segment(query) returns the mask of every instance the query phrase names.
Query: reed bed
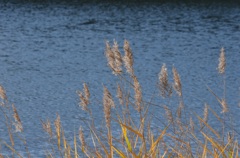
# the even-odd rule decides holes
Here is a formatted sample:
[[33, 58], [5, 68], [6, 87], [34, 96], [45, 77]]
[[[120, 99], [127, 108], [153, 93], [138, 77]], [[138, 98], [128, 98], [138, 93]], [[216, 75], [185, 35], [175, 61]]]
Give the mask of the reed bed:
[[[96, 119], [104, 120], [104, 125], [100, 129], [95, 125], [96, 118], [93, 116], [94, 106], [94, 101], [91, 100], [91, 93], [86, 83], [83, 83], [83, 89], [78, 91], [79, 101], [79, 106], [84, 112], [88, 114], [88, 119], [82, 120], [82, 124], [72, 138], [73, 142], [68, 141], [64, 134], [64, 129], [61, 124], [61, 119], [58, 113], [56, 119], [53, 123], [49, 119], [41, 120], [43, 128], [49, 138], [49, 143], [52, 148], [46, 151], [46, 157], [62, 157], [71, 158], [86, 157], [90, 158], [95, 157], [101, 158], [102, 157], [142, 158], [147, 157], [155, 158], [166, 157], [173, 158], [177, 157], [184, 158], [190, 158], [194, 157], [201, 158], [211, 157], [216, 158], [239, 158], [238, 131], [228, 124], [227, 117], [225, 117], [229, 112], [229, 108], [225, 96], [225, 90], [226, 86], [225, 77], [226, 60], [225, 55], [225, 51], [222, 47], [220, 51], [218, 70], [219, 74], [223, 79], [224, 90], [222, 96], [217, 96], [211, 88], [207, 87], [209, 91], [222, 107], [221, 113], [215, 111], [206, 103], [203, 107], [202, 116], [195, 112], [190, 110], [184, 101], [181, 78], [176, 68], [172, 66], [172, 71], [168, 72], [167, 65], [163, 64], [159, 73], [157, 87], [159, 91], [159, 95], [152, 95], [150, 99], [143, 96], [142, 87], [134, 71], [134, 62], [132, 50], [129, 43], [126, 39], [123, 46], [124, 56], [120, 51], [117, 42], [113, 41], [112, 47], [110, 42], [106, 42], [105, 54], [109, 68], [118, 80], [116, 84], [116, 93], [111, 93], [107, 86], [103, 84], [102, 109], [104, 116]], [[20, 117], [14, 105], [9, 103], [4, 87], [0, 86], [0, 92], [1, 104], [0, 108], [5, 120], [1, 123], [5, 123], [9, 136], [9, 144], [1, 140], [1, 145], [7, 147], [11, 151], [11, 155], [4, 155], [4, 151], [0, 151], [0, 157], [23, 157], [20, 151], [15, 150], [15, 139], [18, 139], [24, 146], [25, 151], [30, 158], [31, 156], [27, 146], [27, 140], [25, 140], [23, 135], [17, 137], [13, 136], [24, 132]], [[212, 126], [208, 121], [213, 117], [217, 119], [219, 124], [223, 128], [222, 132]], [[151, 109], [157, 106], [164, 112], [163, 116], [155, 115]], [[177, 104], [176, 109], [172, 109], [170, 100], [178, 100], [173, 104]], [[155, 97], [161, 98], [159, 102], [150, 101]], [[173, 79], [171, 84], [168, 73], [172, 73]], [[158, 127], [152, 120], [158, 121]], [[121, 134], [115, 134], [115, 131], [120, 131]]]

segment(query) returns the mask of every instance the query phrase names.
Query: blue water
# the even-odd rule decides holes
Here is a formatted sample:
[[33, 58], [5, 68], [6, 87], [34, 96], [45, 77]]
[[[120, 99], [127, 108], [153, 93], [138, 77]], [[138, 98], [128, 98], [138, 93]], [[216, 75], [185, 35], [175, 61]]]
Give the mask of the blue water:
[[[196, 111], [201, 116], [203, 112], [204, 103], [207, 103], [219, 113], [222, 111], [214, 96], [206, 89], [207, 84], [220, 98], [223, 94], [222, 77], [217, 73], [218, 58], [221, 47], [225, 47], [227, 64], [226, 73], [226, 97], [233, 120], [239, 120], [240, 116], [239, 110], [240, 60], [240, 6], [231, 4], [161, 4], [155, 3], [133, 4], [110, 4], [106, 3], [82, 4], [45, 4], [33, 3], [17, 4], [0, 2], [0, 83], [5, 89], [10, 102], [16, 105], [24, 127], [24, 136], [28, 142], [29, 150], [32, 156], [43, 156], [46, 149], [47, 136], [43, 132], [40, 120], [48, 118], [53, 121], [56, 117], [56, 113], [60, 114], [63, 127], [67, 135], [73, 136], [74, 131], [78, 131], [82, 119], [85, 115], [78, 106], [78, 97], [75, 90], [81, 90], [83, 81], [88, 82], [96, 111], [102, 111], [101, 101], [102, 97], [102, 84], [107, 86], [115, 96], [114, 89], [117, 78], [112, 75], [104, 55], [105, 41], [117, 40], [123, 54], [122, 47], [124, 39], [128, 39], [134, 54], [134, 65], [135, 71], [144, 92], [144, 97], [148, 100], [152, 93], [157, 90], [157, 77], [163, 63], [167, 65], [170, 78], [172, 65], [176, 67], [180, 74], [183, 87], [183, 94], [185, 103], [192, 111]], [[4, 123], [1, 121], [1, 128], [0, 137], [7, 141], [8, 139]], [[239, 130], [239, 121], [234, 121], [234, 127]]]

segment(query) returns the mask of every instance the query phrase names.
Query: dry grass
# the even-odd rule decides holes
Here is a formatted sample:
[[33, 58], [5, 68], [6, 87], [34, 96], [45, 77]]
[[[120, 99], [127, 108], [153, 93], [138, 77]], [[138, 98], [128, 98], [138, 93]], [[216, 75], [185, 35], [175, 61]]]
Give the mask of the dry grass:
[[[75, 133], [71, 144], [65, 137], [59, 114], [54, 122], [55, 129], [53, 129], [50, 120], [42, 121], [43, 130], [49, 135], [49, 143], [53, 147], [46, 152], [46, 157], [62, 157], [71, 158], [86, 157], [90, 158], [95, 157], [100, 158], [105, 157], [110, 158], [114, 157], [131, 158], [157, 158], [166, 157], [173, 158], [177, 157], [184, 158], [204, 158], [208, 157], [219, 158], [238, 158], [239, 154], [238, 133], [226, 119], [225, 115], [230, 112], [225, 98], [225, 80], [226, 59], [223, 47], [220, 52], [218, 71], [223, 78], [224, 86], [224, 93], [222, 97], [217, 96], [208, 86], [209, 93], [213, 95], [222, 107], [222, 112], [215, 111], [206, 103], [203, 107], [201, 115], [190, 110], [184, 103], [181, 79], [176, 67], [172, 68], [173, 83], [171, 83], [168, 74], [167, 67], [164, 63], [159, 74], [158, 83], [162, 98], [160, 96], [158, 103], [149, 102], [152, 98], [144, 98], [141, 85], [138, 80], [137, 76], [134, 74], [132, 49], [129, 42], [125, 40], [123, 47], [125, 54], [123, 57], [115, 40], [112, 47], [107, 41], [105, 53], [107, 59], [108, 65], [113, 73], [118, 77], [119, 81], [116, 87], [116, 95], [112, 95], [107, 87], [103, 85], [103, 93], [102, 108], [104, 116], [101, 118], [92, 116], [92, 110], [94, 110], [94, 102], [91, 98], [90, 92], [87, 84], [83, 82], [83, 89], [77, 92], [80, 102], [79, 104], [83, 111], [88, 111], [89, 119], [82, 120], [84, 126], [80, 125], [78, 139]], [[4, 87], [0, 86], [1, 110], [5, 120], [4, 120], [11, 144], [3, 143], [13, 154], [8, 157], [24, 157], [15, 148], [15, 137], [16, 132], [23, 132], [23, 129], [20, 117], [14, 105], [9, 105]], [[211, 118], [217, 118], [218, 124], [222, 126], [222, 133], [210, 123]], [[26, 140], [21, 138], [29, 157], [31, 156], [27, 149]], [[104, 126], [98, 125], [97, 127], [95, 121], [104, 120]], [[0, 157], [3, 157], [4, 152], [0, 151]], [[172, 89], [175, 90], [176, 95], [172, 95], [173, 93]], [[156, 112], [152, 114], [152, 107]], [[124, 72], [123, 63], [126, 71]], [[15, 130], [11, 127], [15, 126]], [[116, 131], [121, 132], [116, 134]], [[157, 111], [159, 107], [159, 114]]]

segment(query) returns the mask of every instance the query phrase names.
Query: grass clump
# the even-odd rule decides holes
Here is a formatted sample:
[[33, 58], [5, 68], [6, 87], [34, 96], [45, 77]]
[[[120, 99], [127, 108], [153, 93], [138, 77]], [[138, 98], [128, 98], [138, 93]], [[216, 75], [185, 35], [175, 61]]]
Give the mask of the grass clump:
[[[136, 75], [133, 67], [134, 63], [132, 51], [129, 42], [125, 40], [123, 48], [124, 55], [121, 54], [117, 43], [115, 40], [112, 46], [107, 41], [105, 52], [109, 68], [118, 79], [116, 86], [116, 95], [112, 94], [105, 84], [103, 86], [102, 107], [104, 126], [95, 123], [100, 119], [93, 116], [94, 107], [92, 105], [91, 94], [87, 84], [83, 82], [83, 90], [77, 92], [80, 101], [79, 105], [88, 115], [88, 119], [82, 120], [84, 124], [79, 128], [78, 135], [74, 133], [73, 142], [67, 141], [64, 134], [64, 130], [61, 124], [61, 120], [59, 114], [52, 125], [50, 120], [42, 121], [43, 130], [49, 135], [49, 143], [53, 147], [45, 153], [47, 157], [72, 157], [76, 158], [81, 157], [106, 157], [110, 158], [115, 157], [130, 158], [141, 157], [177, 157], [188, 158], [193, 157], [236, 158], [239, 156], [238, 131], [232, 128], [225, 117], [229, 111], [225, 96], [225, 88], [223, 97], [218, 96], [208, 87], [209, 92], [213, 95], [222, 107], [222, 113], [215, 112], [207, 103], [204, 105], [202, 117], [195, 112], [190, 110], [184, 102], [181, 79], [176, 67], [172, 67], [172, 84], [170, 81], [166, 64], [163, 64], [158, 77], [158, 88], [160, 93], [160, 98], [155, 104], [152, 100], [158, 96], [152, 95], [150, 99], [145, 97], [142, 93], [142, 88]], [[4, 88], [0, 86], [0, 96], [2, 100], [1, 106], [1, 110], [5, 117], [6, 127], [7, 127], [11, 144], [4, 143], [12, 152], [12, 156], [22, 157], [18, 152], [14, 150], [14, 145], [12, 125], [15, 125], [17, 132], [23, 132], [23, 130], [20, 118], [14, 105], [9, 106]], [[220, 52], [218, 71], [222, 76], [225, 87], [225, 75], [226, 61], [223, 47]], [[209, 123], [210, 116], [216, 118], [219, 124], [222, 128], [221, 132]], [[153, 112], [152, 108], [164, 110], [163, 116], [160, 116]], [[26, 141], [23, 141], [25, 145], [29, 158], [31, 156], [27, 149]], [[176, 109], [171, 108], [173, 103], [178, 105]], [[11, 112], [13, 113], [13, 118], [8, 117]], [[55, 129], [51, 128], [54, 124]], [[172, 103], [171, 100], [177, 100]]]

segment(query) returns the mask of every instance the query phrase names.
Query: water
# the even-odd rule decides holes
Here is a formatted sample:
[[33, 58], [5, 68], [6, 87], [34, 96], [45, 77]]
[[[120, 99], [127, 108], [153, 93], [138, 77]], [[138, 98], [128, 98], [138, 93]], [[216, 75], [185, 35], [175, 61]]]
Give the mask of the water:
[[[73, 136], [74, 130], [77, 131], [80, 125], [80, 119], [85, 116], [78, 107], [78, 97], [75, 90], [82, 89], [82, 84], [85, 80], [89, 84], [93, 100], [102, 100], [102, 83], [111, 89], [115, 86], [116, 77], [112, 76], [104, 57], [105, 41], [116, 39], [121, 47], [124, 39], [129, 39], [134, 55], [134, 67], [146, 97], [152, 93], [152, 89], [156, 89], [157, 76], [164, 62], [170, 71], [173, 64], [180, 73], [183, 86], [183, 92], [186, 104], [195, 112], [202, 114], [205, 102], [220, 112], [221, 110], [217, 104], [216, 99], [207, 90], [205, 85], [210, 86], [220, 97], [222, 93], [222, 79], [217, 72], [219, 52], [221, 47], [225, 47], [227, 60], [226, 79], [227, 83], [226, 97], [232, 114], [237, 121], [240, 117], [238, 103], [239, 94], [240, 62], [240, 13], [239, 5], [227, 4], [170, 4], [149, 3], [137, 4], [111, 4], [105, 3], [73, 4], [45, 4], [33, 3], [17, 4], [0, 2], [0, 9], [0, 83], [6, 89], [9, 100], [15, 104], [23, 123], [25, 136], [28, 142], [29, 150], [33, 156], [43, 156], [46, 145], [47, 137], [43, 133], [40, 120], [49, 118], [53, 121], [56, 117], [56, 112], [60, 114], [62, 123], [66, 134]], [[1, 138], [6, 137], [7, 133], [1, 130]], [[238, 130], [240, 124], [236, 121], [234, 125]], [[95, 107], [101, 111], [100, 103]], [[2, 122], [1, 129], [5, 129]]]

